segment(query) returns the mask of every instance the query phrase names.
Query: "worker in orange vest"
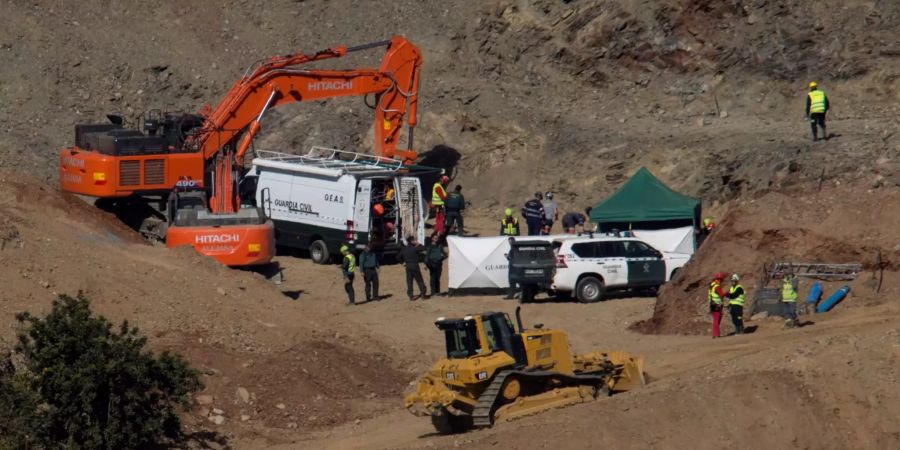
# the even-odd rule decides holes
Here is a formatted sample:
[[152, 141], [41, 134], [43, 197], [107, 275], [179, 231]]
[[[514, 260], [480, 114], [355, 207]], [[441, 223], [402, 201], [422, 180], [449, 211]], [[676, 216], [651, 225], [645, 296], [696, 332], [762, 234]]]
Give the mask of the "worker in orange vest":
[[449, 177], [443, 174], [439, 180], [434, 183], [432, 191], [432, 199], [431, 204], [435, 211], [435, 216], [434, 231], [439, 235], [444, 236], [445, 220], [444, 204], [447, 196], [446, 187], [449, 182]]

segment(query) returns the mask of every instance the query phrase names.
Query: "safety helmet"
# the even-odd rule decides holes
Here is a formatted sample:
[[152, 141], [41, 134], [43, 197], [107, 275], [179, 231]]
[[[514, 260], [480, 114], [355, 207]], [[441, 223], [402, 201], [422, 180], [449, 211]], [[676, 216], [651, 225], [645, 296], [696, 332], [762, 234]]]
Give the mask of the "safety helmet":
[[512, 216], [512, 209], [510, 208], [506, 208], [504, 212], [507, 217]]
[[345, 253], [349, 252], [349, 247], [346, 245], [342, 245], [340, 248], [340, 253]]
[[813, 81], [811, 81], [808, 85], [809, 88], [816, 88], [817, 86], [817, 82]]
[[440, 179], [442, 183], [448, 183], [450, 180], [448, 176], [446, 175], [442, 175]]
[[373, 206], [373, 211], [376, 217], [379, 217], [383, 215], [385, 211], [383, 205], [379, 203], [378, 203], [374, 205]]
[[554, 198], [553, 197], [553, 193], [551, 191], [547, 191], [545, 194], [545, 198], [550, 199]]
[[724, 280], [725, 276], [725, 274], [721, 272], [719, 272], [714, 275], [714, 280], [720, 280], [718, 281]]
[[731, 276], [731, 281], [732, 281], [736, 282], [740, 280], [740, 276], [736, 273]]

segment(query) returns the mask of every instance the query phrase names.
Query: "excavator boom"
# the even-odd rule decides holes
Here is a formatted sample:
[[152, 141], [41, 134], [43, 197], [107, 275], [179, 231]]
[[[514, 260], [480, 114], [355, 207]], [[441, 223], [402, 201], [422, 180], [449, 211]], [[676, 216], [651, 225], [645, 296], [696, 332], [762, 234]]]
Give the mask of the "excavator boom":
[[[244, 171], [243, 159], [261, 128], [262, 120], [269, 109], [290, 103], [350, 96], [374, 96], [374, 154], [379, 157], [399, 158], [410, 164], [417, 154], [411, 149], [416, 122], [417, 96], [422, 58], [418, 48], [402, 37], [395, 36], [389, 40], [352, 47], [338, 46], [309, 55], [302, 53], [269, 58], [252, 65], [214, 108], [207, 106], [198, 115], [165, 115], [162, 120], [145, 120], [144, 132], [123, 129], [121, 124], [76, 126], [76, 145], [62, 150], [60, 156], [60, 188], [64, 191], [105, 199], [152, 196], [163, 197], [160, 203], [165, 204], [165, 196], [174, 188], [173, 196], [180, 197], [183, 190], [203, 190], [206, 194], [200, 209], [208, 209], [201, 219], [197, 216], [198, 206], [192, 197], [181, 203], [191, 203], [190, 211], [168, 211], [170, 225], [153, 228], [165, 231], [168, 246], [191, 244], [199, 251], [230, 265], [256, 264], [268, 261], [274, 253], [274, 232], [264, 219], [241, 205], [238, 187]], [[381, 47], [386, 49], [380, 68], [345, 70], [302, 70], [301, 65], [343, 57], [349, 53]], [[398, 149], [403, 123], [409, 128], [408, 149]], [[202, 245], [210, 240], [227, 243], [216, 245]]]

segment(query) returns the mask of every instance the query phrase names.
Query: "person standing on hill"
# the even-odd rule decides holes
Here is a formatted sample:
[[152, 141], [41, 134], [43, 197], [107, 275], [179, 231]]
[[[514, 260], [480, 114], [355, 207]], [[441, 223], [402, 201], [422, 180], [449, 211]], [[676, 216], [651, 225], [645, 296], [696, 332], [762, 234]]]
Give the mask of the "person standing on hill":
[[541, 202], [542, 198], [542, 194], [540, 192], [536, 192], [533, 198], [527, 201], [521, 209], [521, 216], [525, 219], [529, 236], [539, 235], [542, 222], [546, 213]]
[[830, 139], [826, 127], [826, 115], [830, 107], [829, 100], [824, 92], [818, 88], [818, 84], [814, 81], [809, 83], [809, 91], [806, 103], [806, 116], [810, 123], [812, 132], [812, 140], [817, 142], [818, 138], [817, 127], [821, 127], [824, 140]]
[[356, 261], [355, 257], [347, 245], [342, 245], [340, 248], [340, 252], [343, 256], [341, 269], [344, 281], [344, 285], [348, 298], [348, 305], [355, 305], [355, 294], [353, 285], [356, 269]]
[[424, 249], [417, 242], [415, 236], [407, 236], [407, 244], [402, 246], [397, 258], [405, 265], [407, 291], [408, 297], [410, 301], [414, 301], [413, 290], [413, 281], [415, 281], [419, 289], [422, 299], [428, 299], [425, 285], [420, 266], [420, 254]]
[[378, 270], [379, 266], [378, 257], [376, 253], [372, 251], [372, 243], [366, 245], [365, 249], [360, 256], [359, 264], [363, 272], [364, 282], [364, 292], [366, 297], [366, 301], [379, 300], [379, 285]]
[[431, 296], [435, 296], [439, 295], [441, 291], [440, 286], [440, 282], [445, 256], [443, 247], [440, 242], [440, 236], [434, 233], [431, 237], [429, 245], [426, 246], [425, 253], [425, 265], [429, 272]]
[[445, 217], [445, 211], [444, 206], [447, 195], [446, 191], [446, 187], [449, 182], [449, 177], [442, 175], [438, 181], [434, 183], [432, 191], [432, 199], [431, 204], [435, 211], [435, 215], [434, 230], [440, 235], [444, 235]]
[[710, 284], [708, 294], [710, 312], [712, 316], [712, 337], [716, 338], [720, 337], [720, 325], [722, 317], [722, 312], [724, 304], [724, 298], [726, 295], [721, 286], [721, 284], [725, 276], [723, 273], [719, 272], [714, 275], [714, 279]]
[[542, 225], [542, 229], [541, 233], [545, 235], [550, 235], [553, 225], [558, 219], [558, 208], [557, 204], [553, 199], [553, 193], [549, 191], [545, 193], [542, 205], [544, 209], [544, 219]]
[[738, 274], [733, 274], [731, 277], [731, 285], [726, 296], [729, 300], [728, 304], [736, 335], [743, 334], [744, 330], [743, 321], [743, 313], [745, 297], [745, 293], [744, 289], [740, 283], [740, 278]]
[[520, 236], [520, 231], [519, 222], [517, 218], [513, 217], [513, 212], [511, 208], [505, 208], [505, 217], [501, 220], [500, 235], [507, 236]]
[[457, 184], [452, 192], [447, 195], [444, 206], [446, 213], [446, 217], [445, 232], [448, 234], [453, 231], [453, 226], [456, 225], [456, 232], [458, 236], [463, 236], [464, 232], [463, 225], [463, 220], [462, 211], [466, 208], [465, 199], [461, 192], [462, 188], [461, 185]]
[[784, 310], [784, 315], [786, 319], [785, 324], [785, 328], [793, 328], [798, 326], [798, 321], [796, 307], [796, 302], [798, 295], [797, 289], [798, 287], [798, 283], [795, 276], [792, 272], [788, 272], [783, 276], [782, 287], [782, 302]]

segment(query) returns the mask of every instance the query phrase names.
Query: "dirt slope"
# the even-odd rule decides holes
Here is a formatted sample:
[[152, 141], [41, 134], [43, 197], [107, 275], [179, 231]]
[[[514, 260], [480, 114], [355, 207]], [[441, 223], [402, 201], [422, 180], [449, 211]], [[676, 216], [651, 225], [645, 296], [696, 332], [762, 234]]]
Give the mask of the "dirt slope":
[[[764, 264], [778, 261], [836, 263], [862, 263], [865, 271], [851, 284], [851, 294], [838, 308], [868, 305], [890, 301], [900, 293], [895, 283], [900, 255], [900, 235], [894, 227], [884, 225], [897, 221], [896, 193], [856, 186], [825, 186], [820, 193], [813, 188], [783, 192], [770, 192], [736, 204], [729, 210], [718, 227], [675, 280], [662, 288], [653, 318], [641, 326], [644, 331], [664, 333], [708, 333], [710, 327], [707, 305], [707, 289], [713, 273], [720, 272], [741, 274], [750, 300], [762, 281], [761, 271]], [[885, 267], [882, 290], [876, 294], [877, 278], [873, 272], [879, 250]], [[831, 293], [846, 283], [824, 283], [825, 292]], [[804, 280], [799, 288], [804, 299], [813, 280]]]
[[[247, 415], [247, 429], [278, 430], [298, 427], [301, 420], [305, 430], [330, 426], [378, 412], [403, 389], [390, 380], [410, 376], [364, 332], [342, 323], [327, 323], [320, 311], [302, 309], [258, 274], [228, 269], [187, 249], [174, 251], [148, 244], [116, 219], [72, 196], [61, 194], [30, 178], [2, 173], [0, 177], [0, 278], [5, 282], [0, 297], [0, 347], [12, 348], [16, 327], [15, 314], [27, 310], [37, 314], [46, 312], [57, 293], [83, 293], [91, 299], [95, 310], [116, 322], [127, 319], [150, 337], [151, 344], [158, 349], [171, 348], [185, 355], [193, 365], [204, 372], [205, 394], [214, 396], [213, 404], [201, 404], [190, 426], [204, 426], [212, 408], [224, 409], [229, 424], [239, 424], [241, 415]], [[237, 394], [238, 388], [245, 388], [250, 397], [246, 401]], [[240, 425], [229, 425], [228, 434], [240, 429]]]
[[[560, 2], [546, 0], [432, 1], [396, 0], [374, 13], [352, 0], [215, 1], [196, 4], [115, 4], [91, 0], [77, 3], [4, 1], [9, 25], [1, 30], [0, 117], [9, 126], [0, 137], [0, 165], [54, 181], [57, 148], [71, 143], [74, 123], [102, 120], [110, 111], [134, 118], [147, 109], [196, 110], [205, 103], [214, 104], [250, 63], [267, 55], [379, 40], [396, 33], [405, 35], [422, 48], [425, 56], [417, 147], [428, 163], [458, 167], [458, 177], [479, 207], [519, 202], [536, 188], [556, 190], [574, 204], [594, 203], [644, 164], [681, 190], [713, 202], [756, 190], [794, 184], [808, 178], [871, 178], [872, 160], [897, 157], [900, 147], [893, 129], [898, 95], [898, 49], [892, 32], [900, 23], [900, 7], [889, 1], [657, 1], [587, 0]], [[297, 151], [313, 144], [368, 151], [370, 114], [358, 98], [274, 110], [257, 145]], [[818, 79], [833, 98], [832, 132], [841, 136], [831, 143], [811, 147], [801, 117], [807, 80]], [[342, 67], [376, 64], [377, 54], [348, 58]], [[484, 177], [497, 171], [505, 177]]]

